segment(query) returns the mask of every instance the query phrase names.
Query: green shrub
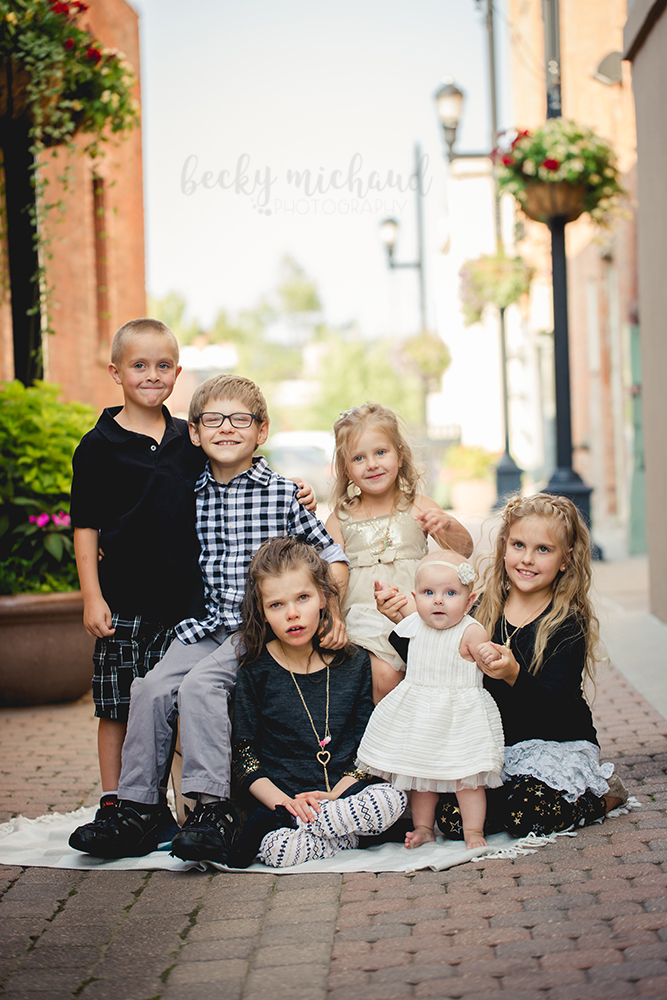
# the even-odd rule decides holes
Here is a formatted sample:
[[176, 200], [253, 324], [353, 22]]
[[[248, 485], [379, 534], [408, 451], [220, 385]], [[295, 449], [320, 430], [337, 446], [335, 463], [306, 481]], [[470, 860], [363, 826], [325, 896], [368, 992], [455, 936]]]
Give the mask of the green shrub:
[[480, 446], [453, 445], [447, 452], [444, 464], [445, 480], [451, 482], [481, 478], [490, 479], [497, 457]]
[[78, 587], [69, 514], [72, 455], [79, 441], [95, 422], [95, 411], [85, 404], [61, 401], [58, 386], [42, 382], [28, 388], [16, 381], [0, 384], [0, 593], [66, 591]]

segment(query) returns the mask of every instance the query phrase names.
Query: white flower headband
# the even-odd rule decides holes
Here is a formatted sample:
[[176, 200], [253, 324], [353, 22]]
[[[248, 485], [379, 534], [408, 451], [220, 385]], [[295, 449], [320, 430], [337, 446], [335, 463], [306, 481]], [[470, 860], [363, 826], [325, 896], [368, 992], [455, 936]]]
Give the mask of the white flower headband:
[[468, 562], [463, 562], [457, 565], [447, 561], [441, 560], [429, 560], [424, 567], [435, 565], [442, 565], [455, 570], [461, 583], [465, 586], [469, 586], [474, 582], [476, 574], [472, 565]]

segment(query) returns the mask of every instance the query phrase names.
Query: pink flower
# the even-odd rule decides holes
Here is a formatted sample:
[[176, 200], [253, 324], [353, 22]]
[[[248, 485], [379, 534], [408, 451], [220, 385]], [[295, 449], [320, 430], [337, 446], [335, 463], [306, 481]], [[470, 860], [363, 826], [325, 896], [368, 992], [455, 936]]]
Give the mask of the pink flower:
[[71, 522], [70, 516], [61, 510], [57, 514], [53, 514], [51, 519], [56, 526], [61, 527], [66, 527], [70, 526]]
[[36, 523], [40, 527], [44, 527], [50, 522], [50, 516], [47, 512], [43, 512], [36, 516], [29, 516], [29, 522]]

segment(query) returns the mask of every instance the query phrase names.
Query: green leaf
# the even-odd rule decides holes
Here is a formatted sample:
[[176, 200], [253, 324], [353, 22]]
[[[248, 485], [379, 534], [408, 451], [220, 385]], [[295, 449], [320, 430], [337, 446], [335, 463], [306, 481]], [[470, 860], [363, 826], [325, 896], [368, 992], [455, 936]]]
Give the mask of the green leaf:
[[44, 539], [44, 546], [55, 559], [60, 562], [64, 552], [64, 547], [62, 538], [57, 533], [48, 533]]

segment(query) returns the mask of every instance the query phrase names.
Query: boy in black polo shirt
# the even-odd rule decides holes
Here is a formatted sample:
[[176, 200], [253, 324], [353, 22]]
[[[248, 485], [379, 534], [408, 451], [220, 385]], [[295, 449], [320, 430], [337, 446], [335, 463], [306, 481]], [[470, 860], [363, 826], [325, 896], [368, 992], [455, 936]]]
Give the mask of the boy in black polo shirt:
[[[124, 323], [113, 339], [109, 372], [123, 390], [124, 406], [105, 408], [94, 429], [84, 436], [74, 455], [70, 513], [74, 527], [74, 546], [84, 606], [84, 626], [97, 639], [94, 655], [93, 695], [99, 720], [98, 749], [103, 794], [96, 817], [96, 824], [115, 814], [122, 748], [128, 720], [131, 684], [136, 677], [142, 677], [163, 658], [175, 634], [174, 624], [203, 612], [203, 582], [198, 563], [199, 545], [195, 528], [195, 484], [207, 457], [191, 443], [187, 421], [173, 418], [164, 405], [180, 372], [178, 343], [172, 331], [161, 321], [144, 318]], [[165, 840], [169, 841], [177, 828], [165, 804]], [[300, 483], [300, 501], [310, 503], [313, 499], [307, 484]], [[98, 562], [98, 549], [105, 553]]]
[[[164, 405], [180, 372], [178, 343], [172, 331], [160, 321], [139, 318], [122, 325], [113, 339], [109, 372], [123, 390], [124, 406], [105, 408], [94, 429], [84, 436], [74, 455], [71, 506], [75, 551], [84, 605], [84, 626], [95, 638], [93, 695], [99, 720], [98, 749], [103, 794], [96, 820], [104, 819], [115, 811], [122, 748], [127, 722], [132, 681], [159, 662], [174, 637], [173, 626], [203, 602], [203, 589], [198, 563], [199, 546], [195, 529], [194, 485], [203, 468], [202, 452], [191, 444], [186, 420], [174, 419]], [[98, 563], [98, 548], [105, 554]]]

